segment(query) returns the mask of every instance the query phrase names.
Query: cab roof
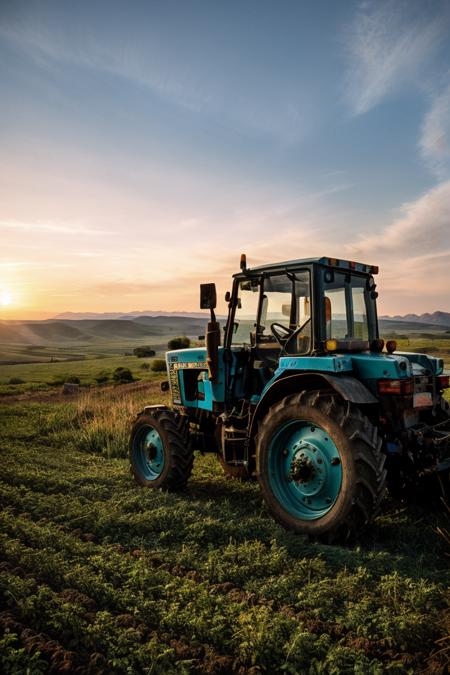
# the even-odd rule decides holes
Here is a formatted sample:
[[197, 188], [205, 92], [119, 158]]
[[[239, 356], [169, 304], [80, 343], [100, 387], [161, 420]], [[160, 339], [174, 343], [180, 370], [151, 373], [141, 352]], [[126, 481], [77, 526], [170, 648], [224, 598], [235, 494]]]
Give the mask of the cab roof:
[[251, 268], [247, 268], [240, 272], [233, 275], [234, 277], [258, 275], [267, 272], [283, 272], [287, 270], [292, 271], [305, 266], [316, 264], [328, 267], [355, 272], [370, 274], [377, 274], [379, 270], [377, 266], [351, 261], [333, 258], [323, 257], [300, 259], [269, 264]]

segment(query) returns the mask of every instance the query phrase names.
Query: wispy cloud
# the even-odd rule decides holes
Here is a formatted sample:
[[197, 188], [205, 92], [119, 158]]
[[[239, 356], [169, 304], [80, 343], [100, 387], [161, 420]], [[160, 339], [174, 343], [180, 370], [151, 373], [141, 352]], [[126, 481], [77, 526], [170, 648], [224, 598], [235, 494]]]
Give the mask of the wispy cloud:
[[41, 263], [39, 262], [18, 260], [12, 261], [11, 260], [5, 261], [0, 261], [0, 268], [6, 270], [17, 270], [22, 269], [35, 270], [46, 271], [50, 268], [54, 269], [65, 268], [70, 268], [74, 265], [67, 263], [57, 263], [49, 262]]
[[[398, 0], [369, 1], [361, 3], [352, 23], [346, 30], [344, 36], [348, 62], [348, 68], [345, 90], [345, 97], [353, 115], [365, 114], [386, 96], [393, 93], [407, 80], [416, 77], [420, 69], [426, 65], [435, 50], [448, 31], [449, 17], [448, 5], [437, 2], [433, 5], [420, 4]], [[443, 11], [427, 15], [426, 11], [435, 8]]]
[[16, 220], [0, 220], [0, 228], [19, 230], [36, 233], [38, 232], [42, 232], [77, 235], [111, 235], [115, 232], [108, 230], [97, 229], [80, 224], [75, 224], [71, 225], [58, 222], [31, 222]]
[[298, 84], [284, 87], [281, 78], [273, 79], [270, 86], [277, 95], [268, 95], [269, 86], [258, 84], [259, 72], [252, 77], [235, 68], [235, 55], [231, 49], [228, 53], [222, 45], [216, 59], [192, 58], [190, 53], [175, 59], [173, 54], [181, 49], [175, 45], [171, 50], [150, 24], [144, 39], [138, 32], [131, 38], [126, 29], [119, 35], [108, 34], [108, 27], [96, 32], [92, 27], [73, 24], [69, 32], [66, 26], [59, 25], [53, 16], [50, 21], [43, 13], [2, 24], [0, 28], [0, 36], [33, 59], [39, 65], [54, 70], [65, 64], [70, 64], [118, 77], [148, 90], [154, 95], [179, 108], [208, 117], [218, 118], [221, 126], [228, 126], [250, 135], [267, 135], [285, 143], [294, 143], [305, 136], [314, 118], [311, 101], [315, 92], [300, 92]]
[[56, 26], [52, 29], [42, 18], [34, 17], [33, 23], [22, 21], [3, 25], [0, 29], [0, 36], [12, 43], [42, 64], [69, 63], [117, 75], [151, 89], [160, 95], [174, 100], [179, 105], [196, 111], [208, 102], [206, 97], [203, 101], [197, 90], [196, 96], [190, 96], [186, 87], [163, 74], [162, 69], [157, 75], [153, 67], [146, 68], [145, 57], [137, 44], [112, 44], [97, 35], [94, 37], [88, 30], [78, 34], [75, 27], [70, 33], [63, 27]]
[[433, 95], [430, 108], [425, 117], [422, 127], [419, 145], [422, 155], [430, 168], [440, 179], [448, 177], [450, 169], [450, 83], [444, 90], [437, 94]]
[[402, 307], [402, 311], [430, 311], [438, 309], [448, 310], [448, 271], [450, 264], [450, 180], [438, 185], [414, 201], [403, 205], [398, 216], [385, 228], [379, 232], [361, 239], [356, 245], [344, 247], [349, 257], [362, 259], [380, 265], [380, 277], [382, 284], [381, 304], [385, 309]]
[[389, 256], [399, 258], [399, 250], [404, 259], [424, 257], [431, 253], [438, 254], [450, 249], [450, 180], [437, 185], [413, 202], [405, 203], [400, 209], [400, 216], [394, 219], [384, 230], [360, 240], [357, 244], [346, 247], [354, 254], [382, 253]]

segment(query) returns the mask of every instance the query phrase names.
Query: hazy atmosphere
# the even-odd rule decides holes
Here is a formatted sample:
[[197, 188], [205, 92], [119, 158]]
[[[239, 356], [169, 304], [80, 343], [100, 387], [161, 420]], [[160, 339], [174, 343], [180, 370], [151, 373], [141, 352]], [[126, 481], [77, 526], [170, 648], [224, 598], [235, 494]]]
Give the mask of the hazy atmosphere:
[[198, 282], [216, 280], [222, 296], [244, 250], [250, 264], [318, 255], [354, 259], [380, 266], [380, 313], [449, 311], [450, 215], [450, 9], [448, 2], [282, 2], [211, 3], [205, 2], [26, 2], [3, 0], [0, 6], [0, 141], [0, 318], [44, 318], [63, 311], [198, 310]]

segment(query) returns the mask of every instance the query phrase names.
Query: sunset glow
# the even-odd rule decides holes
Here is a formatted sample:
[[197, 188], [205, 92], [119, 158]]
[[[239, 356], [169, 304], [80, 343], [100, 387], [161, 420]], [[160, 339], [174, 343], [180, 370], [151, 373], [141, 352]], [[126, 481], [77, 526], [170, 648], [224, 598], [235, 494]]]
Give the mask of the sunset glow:
[[230, 275], [238, 270], [240, 252], [246, 252], [249, 265], [324, 254], [379, 265], [380, 314], [450, 310], [450, 74], [450, 15], [445, 3], [417, 3], [416, 12], [398, 12], [396, 3], [329, 3], [325, 14], [312, 3], [261, 4], [177, 3], [137, 4], [132, 12], [122, 12], [118, 3], [99, 2], [91, 9], [82, 3], [62, 4], [48, 0], [42, 3], [7, 3], [2, 10], [0, 32], [2, 103], [0, 110], [0, 270], [8, 284], [0, 304], [17, 318], [58, 314], [65, 311], [198, 310], [198, 283], [216, 280], [220, 299], [230, 286]]
[[8, 290], [4, 290], [0, 292], [0, 305], [3, 307], [7, 307], [11, 305], [12, 303], [12, 296], [11, 294]]

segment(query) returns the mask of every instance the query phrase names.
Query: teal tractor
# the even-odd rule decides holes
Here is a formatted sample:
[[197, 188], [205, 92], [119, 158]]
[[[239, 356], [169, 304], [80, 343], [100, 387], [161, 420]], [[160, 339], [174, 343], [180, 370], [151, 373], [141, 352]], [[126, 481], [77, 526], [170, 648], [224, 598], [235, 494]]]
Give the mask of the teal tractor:
[[442, 391], [450, 385], [442, 360], [425, 354], [397, 352], [395, 342], [379, 339], [376, 301], [375, 266], [323, 257], [248, 268], [243, 254], [239, 273], [234, 275], [231, 293], [227, 291], [228, 317], [222, 333], [215, 316], [216, 294], [215, 284], [201, 284], [201, 308], [211, 310], [204, 346], [167, 352], [168, 379], [162, 390], [170, 390], [172, 406], [150, 405], [135, 419], [130, 440], [131, 469], [139, 485], [176, 491], [184, 488], [192, 471], [194, 450], [216, 453], [226, 473], [239, 479], [256, 476], [269, 511], [287, 529], [326, 541], [349, 537], [371, 521], [378, 510], [387, 486], [394, 497], [418, 496], [424, 480], [438, 476], [437, 484], [445, 485], [450, 465], [450, 412]]

